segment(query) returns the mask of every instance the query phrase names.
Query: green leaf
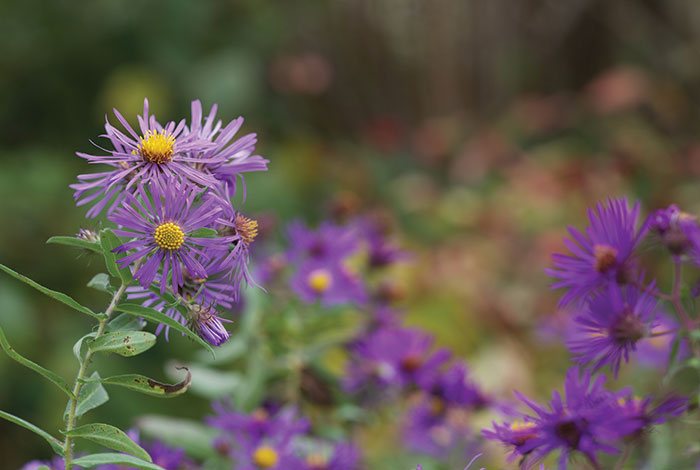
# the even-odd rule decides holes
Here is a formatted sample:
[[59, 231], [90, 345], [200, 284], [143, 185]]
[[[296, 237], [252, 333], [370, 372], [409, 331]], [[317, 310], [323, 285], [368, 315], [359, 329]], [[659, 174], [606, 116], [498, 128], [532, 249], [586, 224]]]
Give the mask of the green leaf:
[[0, 268], [7, 273], [19, 280], [31, 286], [48, 296], [53, 298], [78, 311], [89, 315], [99, 320], [103, 319], [103, 314], [98, 314], [86, 307], [81, 305], [69, 296], [63, 293], [51, 290], [16, 272], [4, 265], [0, 264]]
[[94, 442], [114, 450], [125, 452], [148, 462], [152, 462], [151, 458], [147, 452], [130, 438], [127, 434], [117, 428], [106, 424], [94, 423], [83, 425], [64, 434], [68, 436], [83, 438]]
[[61, 456], [65, 455], [64, 454], [62, 442], [48, 433], [33, 424], [13, 415], [0, 410], [0, 418], [10, 421], [31, 431], [45, 439], [51, 446], [55, 453]]
[[113, 453], [100, 453], [85, 456], [73, 460], [73, 464], [81, 467], [90, 468], [100, 465], [112, 464], [117, 465], [122, 465], [144, 470], [167, 470], [160, 466], [138, 458], [127, 454]]
[[86, 339], [93, 338], [96, 336], [96, 332], [90, 332], [82, 337], [74, 344], [73, 349], [74, 357], [75, 355], [81, 366], [84, 360], [84, 355], [82, 351]]
[[[123, 282], [128, 283], [132, 281], [133, 279], [130, 269], [128, 265], [120, 269], [116, 263], [118, 259], [117, 254], [112, 251], [123, 244], [121, 240], [109, 229], [103, 229], [101, 232], [100, 238], [106, 265], [109, 272], [113, 277], [120, 278]], [[125, 252], [121, 257], [126, 256]]]
[[188, 237], [203, 238], [216, 238], [219, 236], [216, 230], [209, 228], [201, 228], [194, 231], [187, 235]]
[[11, 347], [6, 338], [3, 330], [0, 327], [0, 345], [10, 358], [45, 377], [56, 385], [71, 398], [73, 398], [73, 394], [70, 388], [64, 379], [55, 373], [42, 367], [30, 360], [25, 358], [17, 352]]
[[40, 465], [40, 466], [35, 469], [37, 470], [51, 470], [48, 466], [44, 465]]
[[[81, 416], [91, 410], [100, 406], [108, 401], [109, 397], [106, 391], [100, 382], [100, 378], [99, 374], [96, 370], [91, 376], [91, 378], [84, 380], [84, 384], [81, 389], [79, 395], [76, 410], [76, 417]], [[66, 408], [64, 416], [67, 416], [69, 412], [70, 402]]]
[[107, 332], [125, 331], [137, 331], [142, 330], [146, 323], [142, 320], [132, 315], [127, 313], [123, 313], [112, 320], [107, 324], [106, 329]]
[[150, 415], [139, 418], [137, 424], [138, 428], [151, 437], [161, 440], [174, 447], [184, 449], [187, 455], [199, 459], [205, 459], [216, 454], [211, 443], [219, 433], [214, 429], [209, 427], [198, 421], [179, 419], [162, 416]]
[[174, 384], [165, 384], [139, 374], [128, 374], [98, 379], [84, 379], [83, 381], [88, 384], [95, 383], [107, 384], [120, 386], [152, 396], [169, 398], [177, 396], [186, 392], [190, 385], [191, 381], [191, 374], [185, 366], [177, 369], [183, 369], [187, 370], [186, 378], [181, 382]]
[[110, 285], [110, 278], [108, 274], [102, 273], [98, 273], [88, 282], [87, 286], [94, 289], [111, 294], [115, 293], [114, 292], [114, 288]]
[[86, 249], [98, 253], [102, 253], [102, 249], [98, 243], [89, 241], [79, 238], [67, 236], [54, 236], [49, 238], [46, 243], [50, 243], [71, 246]]
[[90, 344], [90, 349], [94, 352], [115, 353], [125, 357], [129, 357], [137, 355], [151, 348], [156, 342], [156, 336], [148, 332], [136, 331], [121, 331], [119, 332], [109, 333], [105, 334]]
[[135, 304], [118, 304], [116, 308], [119, 311], [125, 312], [158, 323], [162, 323], [183, 333], [210, 351], [214, 357], [214, 350], [211, 345], [197, 335], [188, 328], [172, 318], [163, 313], [151, 308]]

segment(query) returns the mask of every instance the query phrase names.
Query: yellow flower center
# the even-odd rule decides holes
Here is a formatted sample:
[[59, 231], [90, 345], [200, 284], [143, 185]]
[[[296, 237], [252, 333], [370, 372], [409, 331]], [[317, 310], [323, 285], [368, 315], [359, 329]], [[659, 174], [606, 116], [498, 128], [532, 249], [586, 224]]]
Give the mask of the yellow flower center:
[[155, 230], [154, 237], [156, 244], [161, 248], [165, 250], [176, 250], [184, 243], [184, 234], [181, 228], [173, 222], [160, 224]]
[[319, 470], [327, 468], [328, 460], [325, 455], [318, 453], [310, 453], [306, 458], [306, 463], [310, 469]]
[[443, 413], [445, 411], [446, 407], [445, 401], [438, 397], [432, 397], [431, 401], [430, 402], [430, 408], [431, 412], [435, 415], [439, 415]]
[[258, 221], [239, 215], [235, 221], [236, 230], [243, 240], [246, 245], [248, 245], [253, 242], [253, 241], [258, 234]]
[[332, 281], [331, 275], [329, 271], [325, 269], [316, 269], [309, 274], [307, 280], [309, 287], [317, 293], [322, 293], [328, 290], [331, 285]]
[[271, 447], [266, 445], [262, 445], [256, 449], [253, 455], [253, 460], [256, 465], [261, 468], [269, 468], [273, 467], [277, 464], [278, 460], [278, 455], [276, 451]]
[[148, 131], [138, 145], [138, 152], [145, 162], [160, 164], [165, 163], [171, 160], [174, 150], [175, 139], [170, 133], [163, 130], [159, 132], [153, 131]]
[[510, 424], [510, 428], [514, 431], [522, 431], [536, 427], [536, 423], [528, 422], [517, 421]]

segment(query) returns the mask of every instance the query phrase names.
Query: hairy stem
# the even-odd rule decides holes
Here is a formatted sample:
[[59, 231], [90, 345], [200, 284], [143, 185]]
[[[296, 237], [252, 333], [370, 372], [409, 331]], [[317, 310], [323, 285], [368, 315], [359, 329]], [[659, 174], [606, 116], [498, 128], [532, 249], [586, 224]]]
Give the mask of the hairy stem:
[[624, 469], [624, 465], [628, 458], [631, 452], [632, 448], [630, 445], [626, 445], [623, 454], [615, 467], [615, 470], [622, 470]]
[[[92, 351], [88, 348], [75, 380], [73, 390], [73, 397], [69, 402], [69, 411], [66, 420], [65, 432], [67, 433], [75, 428], [78, 398], [83, 385], [82, 381], [85, 377], [92, 357]], [[94, 340], [99, 338], [104, 334], [106, 326], [112, 315], [117, 304], [126, 291], [127, 284], [122, 282], [121, 286], [115, 293], [105, 313], [105, 318], [99, 322], [99, 326]], [[65, 465], [65, 470], [70, 470], [72, 466], [72, 437], [66, 435], [63, 448], [65, 455], [64, 459]]]

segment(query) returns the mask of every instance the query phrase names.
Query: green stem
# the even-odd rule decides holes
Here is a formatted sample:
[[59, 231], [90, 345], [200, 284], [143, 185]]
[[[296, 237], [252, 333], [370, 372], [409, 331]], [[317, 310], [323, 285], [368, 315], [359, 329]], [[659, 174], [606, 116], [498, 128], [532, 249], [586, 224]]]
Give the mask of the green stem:
[[[73, 390], [73, 397], [69, 402], [69, 411], [66, 420], [66, 425], [65, 432], [67, 433], [74, 429], [76, 421], [76, 413], [78, 400], [83, 384], [82, 380], [85, 378], [92, 355], [92, 351], [88, 348], [75, 380]], [[117, 304], [126, 291], [127, 284], [122, 282], [121, 286], [115, 293], [105, 313], [105, 318], [101, 320], [94, 340], [96, 340], [104, 334], [107, 324]], [[72, 437], [66, 435], [63, 448], [65, 454], [64, 461], [66, 470], [71, 470], [72, 464]]]
[[684, 326], [689, 332], [693, 330], [695, 326], [694, 321], [689, 316], [683, 305], [680, 298], [680, 289], [682, 281], [682, 266], [680, 262], [674, 262], [673, 291], [672, 290], [671, 301], [675, 309], [679, 315]]

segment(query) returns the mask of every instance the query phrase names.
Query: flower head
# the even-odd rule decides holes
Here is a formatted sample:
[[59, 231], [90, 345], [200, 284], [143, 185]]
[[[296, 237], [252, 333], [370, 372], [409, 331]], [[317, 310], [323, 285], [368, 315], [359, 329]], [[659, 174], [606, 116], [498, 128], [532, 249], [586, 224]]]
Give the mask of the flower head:
[[366, 302], [367, 298], [362, 282], [338, 262], [331, 262], [316, 260], [310, 260], [300, 265], [290, 281], [292, 290], [297, 293], [304, 302], [311, 303], [319, 300], [323, 306], [328, 306], [350, 302], [360, 305]]
[[319, 261], [323, 260], [332, 261], [343, 260], [355, 252], [358, 247], [358, 240], [356, 231], [352, 228], [341, 227], [325, 221], [315, 231], [306, 227], [300, 222], [296, 221], [288, 225], [288, 234], [290, 247], [288, 255], [288, 259], [293, 262], [311, 259]]
[[659, 235], [664, 245], [668, 248], [670, 252], [676, 256], [685, 254], [689, 254], [697, 261], [700, 257], [698, 250], [700, 249], [700, 228], [695, 217], [687, 213], [682, 211], [676, 205], [672, 205], [665, 209], [659, 209], [652, 214], [650, 228]]
[[648, 222], [643, 223], [639, 230], [636, 229], [640, 206], [639, 201], [630, 209], [626, 198], [609, 199], [606, 205], [598, 203], [595, 210], [588, 210], [590, 226], [586, 228], [585, 235], [570, 226], [569, 231], [572, 239], [564, 239], [564, 243], [573, 255], [553, 254], [553, 269], [547, 269], [545, 273], [560, 280], [551, 285], [553, 289], [564, 287], [569, 289], [559, 302], [560, 306], [564, 306], [573, 300], [582, 298], [611, 282], [623, 284], [630, 280], [634, 266], [632, 255], [634, 250], [648, 230]]
[[146, 289], [154, 282], [161, 266], [161, 294], [164, 290], [169, 276], [175, 293], [185, 282], [182, 273], [184, 268], [196, 278], [207, 278], [207, 273], [201, 262], [209, 260], [202, 252], [202, 248], [219, 249], [228, 241], [224, 238], [204, 238], [193, 235], [194, 231], [212, 224], [221, 210], [209, 199], [203, 199], [201, 205], [194, 207], [195, 191], [188, 186], [180, 187], [173, 184], [164, 190], [157, 185], [151, 185], [152, 199], [146, 192], [143, 186], [139, 185], [137, 191], [138, 198], [129, 195], [120, 208], [108, 217], [122, 228], [114, 231], [117, 235], [135, 238], [113, 250], [119, 253], [135, 250], [132, 253], [120, 259], [118, 264], [125, 266], [143, 258], [143, 262], [134, 275]]
[[617, 377], [621, 361], [629, 362], [630, 352], [634, 351], [638, 342], [649, 335], [659, 302], [650, 294], [645, 293], [632, 286], [621, 287], [615, 283], [611, 283], [605, 291], [594, 295], [585, 306], [583, 312], [575, 318], [577, 329], [572, 338], [567, 341], [567, 345], [579, 363], [584, 364], [594, 362], [594, 368], [598, 369], [605, 365], [609, 365]]

